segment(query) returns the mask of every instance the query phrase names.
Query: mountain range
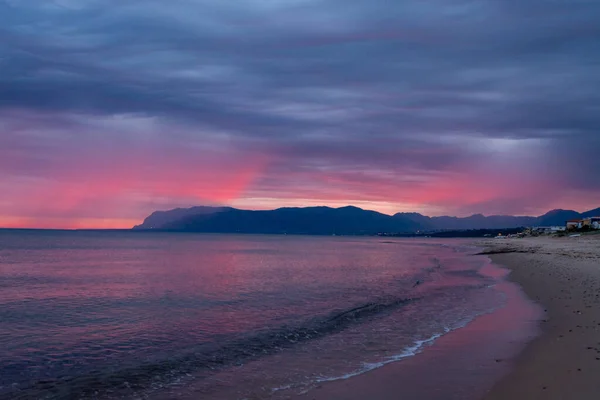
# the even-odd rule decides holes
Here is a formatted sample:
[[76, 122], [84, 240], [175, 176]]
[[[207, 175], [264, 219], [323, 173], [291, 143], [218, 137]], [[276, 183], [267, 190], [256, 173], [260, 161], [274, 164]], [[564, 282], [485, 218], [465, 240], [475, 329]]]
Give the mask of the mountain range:
[[307, 234], [318, 235], [371, 235], [381, 233], [410, 233], [420, 231], [458, 230], [479, 229], [498, 229], [534, 226], [564, 225], [567, 220], [600, 215], [600, 208], [581, 213], [571, 210], [554, 210], [537, 217], [498, 215], [486, 216], [478, 214], [467, 217], [458, 217], [444, 216], [430, 217], [417, 213], [398, 213], [392, 216], [352, 206], [337, 208], [324, 207], [284, 208], [260, 211], [245, 210], [228, 207], [217, 207], [200, 206], [188, 208], [180, 208], [164, 211], [156, 211], [146, 218], [143, 223], [132, 228], [138, 230], [158, 230], [215, 233]]

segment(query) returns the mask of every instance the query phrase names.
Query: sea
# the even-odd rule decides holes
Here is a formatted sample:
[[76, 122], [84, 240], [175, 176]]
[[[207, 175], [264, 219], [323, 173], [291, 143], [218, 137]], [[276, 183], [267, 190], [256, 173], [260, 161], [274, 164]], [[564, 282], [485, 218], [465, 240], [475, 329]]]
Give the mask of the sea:
[[[465, 239], [401, 239], [381, 237], [278, 236], [110, 231], [50, 231], [0, 230], [0, 399], [292, 399], [317, 393], [323, 386], [368, 374], [413, 359], [436, 364], [435, 350], [465, 354], [477, 351], [469, 343], [484, 342], [487, 349], [499, 341], [515, 343], [514, 352], [534, 336], [539, 312], [507, 278], [507, 271], [493, 264], [478, 248]], [[477, 319], [490, 318], [513, 302], [513, 309], [498, 328], [480, 329], [456, 341]], [[505, 372], [498, 359], [476, 367], [490, 370], [473, 395], [482, 392]], [[444, 379], [446, 399], [469, 379], [462, 374], [460, 380]], [[436, 376], [420, 377], [434, 383]], [[419, 380], [411, 377], [405, 385]]]

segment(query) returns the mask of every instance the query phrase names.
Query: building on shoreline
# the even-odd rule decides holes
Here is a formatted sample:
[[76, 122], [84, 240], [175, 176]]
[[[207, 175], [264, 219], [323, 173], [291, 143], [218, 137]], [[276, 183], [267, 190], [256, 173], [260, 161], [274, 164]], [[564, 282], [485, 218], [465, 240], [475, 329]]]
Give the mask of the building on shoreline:
[[563, 226], [539, 226], [532, 229], [532, 230], [536, 231], [539, 233], [554, 233], [563, 231], [567, 230], [567, 227]]
[[570, 220], [566, 221], [566, 229], [569, 230], [579, 229], [583, 226], [581, 226], [582, 220], [578, 219], [572, 219], [574, 220]]
[[584, 226], [588, 226], [592, 229], [600, 229], [600, 217], [592, 217], [584, 219]]
[[589, 217], [582, 219], [575, 219], [566, 221], [566, 230], [587, 229], [600, 229], [600, 217]]

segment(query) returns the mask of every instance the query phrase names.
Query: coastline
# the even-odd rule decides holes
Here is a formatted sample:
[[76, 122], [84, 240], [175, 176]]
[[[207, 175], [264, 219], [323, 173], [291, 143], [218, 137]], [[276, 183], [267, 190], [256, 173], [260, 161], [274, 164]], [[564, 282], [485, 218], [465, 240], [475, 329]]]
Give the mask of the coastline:
[[[539, 323], [545, 317], [542, 307], [529, 298], [518, 284], [507, 278], [511, 270], [487, 256], [488, 263], [479, 273], [499, 278], [494, 289], [503, 293], [507, 301], [505, 305], [489, 313], [478, 316], [461, 328], [447, 333], [415, 355], [350, 378], [325, 383], [304, 394], [299, 398], [314, 400], [343, 399], [354, 400], [369, 398], [383, 400], [407, 399], [448, 400], [479, 400], [485, 397], [496, 384], [509, 374], [523, 351], [530, 342], [540, 335]], [[476, 246], [483, 252], [496, 243], [485, 244], [478, 242]]]
[[[479, 241], [475, 243], [494, 264], [511, 270], [505, 283], [516, 290], [508, 298], [524, 296], [543, 310], [541, 318], [530, 320], [538, 332], [526, 339], [517, 330], [505, 327], [507, 322], [524, 317], [513, 314], [520, 310], [510, 305], [490, 314], [479, 317], [464, 328], [446, 335], [418, 355], [347, 380], [329, 383], [307, 394], [304, 398], [315, 400], [336, 398], [351, 399], [373, 398], [382, 400], [402, 398], [416, 400], [415, 393], [423, 394], [423, 387], [427, 385], [444, 387], [444, 380], [461, 380], [460, 374], [468, 376], [471, 382], [465, 383], [467, 390], [460, 393], [439, 393], [433, 386], [426, 399], [543, 400], [596, 400], [600, 392], [600, 294], [600, 236], [584, 236], [579, 238], [535, 238]], [[472, 342], [461, 348], [471, 355], [455, 360], [456, 352], [448, 354], [441, 350], [451, 342], [459, 343], [466, 338]], [[424, 368], [431, 368], [432, 381], [425, 383], [412, 379], [421, 375]], [[481, 341], [487, 342], [488, 347], [482, 346]], [[450, 369], [444, 363], [453, 363]], [[526, 330], [532, 326], [521, 325]], [[507, 338], [515, 344], [509, 345]]]
[[[403, 348], [393, 341], [382, 343], [383, 349], [403, 352], [396, 359], [359, 373], [320, 382], [303, 392], [288, 390], [293, 387], [261, 385], [267, 389], [277, 387], [277, 398], [285, 399], [293, 397], [315, 400], [346, 399], [408, 400], [415, 399], [437, 400], [596, 399], [600, 390], [597, 374], [600, 370], [600, 235], [575, 238], [538, 238], [466, 241], [443, 245], [457, 253], [458, 264], [443, 264], [461, 266], [472, 261], [478, 269], [458, 269], [455, 273], [468, 272], [495, 278], [486, 280], [481, 286], [488, 293], [504, 294], [495, 307], [464, 320], [465, 325], [457, 325], [431, 337], [423, 336], [419, 345]], [[203, 395], [201, 386], [194, 387], [190, 374], [171, 385], [144, 393], [141, 397], [161, 399], [212, 397]], [[224, 385], [222, 398], [254, 399], [267, 398], [257, 395], [241, 396], [236, 387]], [[349, 346], [337, 348], [335, 355], [347, 360], [352, 349], [364, 343], [364, 339]], [[281, 365], [276, 361], [248, 365], [263, 375], [267, 364]], [[227, 371], [233, 376], [240, 373], [241, 364]], [[397, 320], [387, 331], [395, 331], [404, 322]], [[436, 321], [438, 314], [424, 314], [423, 319]], [[314, 357], [301, 364], [313, 366]], [[214, 382], [230, 382], [217, 376]]]
[[578, 400], [598, 399], [600, 391], [600, 380], [597, 375], [600, 370], [600, 236], [584, 236], [579, 238], [537, 238], [513, 240], [504, 240], [482, 243], [498, 254], [490, 254], [493, 261], [511, 269], [510, 279], [519, 284], [530, 298], [545, 308], [546, 316], [541, 325], [542, 334], [530, 343], [518, 357], [510, 373], [500, 380], [483, 399], [488, 400], [520, 399], [537, 400], [569, 399]]

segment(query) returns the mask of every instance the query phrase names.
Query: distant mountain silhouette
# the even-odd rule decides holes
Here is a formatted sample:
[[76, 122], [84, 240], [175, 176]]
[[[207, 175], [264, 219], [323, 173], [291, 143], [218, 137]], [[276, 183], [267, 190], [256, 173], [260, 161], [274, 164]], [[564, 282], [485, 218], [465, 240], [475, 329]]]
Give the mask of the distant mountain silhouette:
[[419, 231], [459, 230], [480, 229], [507, 229], [528, 226], [564, 225], [566, 220], [600, 215], [600, 208], [582, 213], [570, 210], [553, 210], [539, 217], [495, 215], [489, 216], [478, 214], [463, 218], [446, 216], [430, 217], [417, 213], [398, 213], [392, 216], [351, 206], [337, 208], [323, 207], [285, 208], [263, 211], [242, 210], [228, 207], [201, 207], [181, 208], [165, 211], [154, 212], [141, 223], [133, 228], [140, 230], [160, 230], [217, 233], [309, 234], [314, 235], [370, 235], [380, 233], [407, 233]]
[[[221, 233], [307, 234], [318, 235], [347, 235], [374, 234], [382, 232], [411, 232], [421, 229], [419, 225], [407, 219], [401, 218], [395, 218], [373, 211], [365, 210], [351, 206], [339, 208], [321, 207], [293, 208], [283, 208], [267, 211], [253, 211], [228, 208], [204, 208], [199, 212], [191, 211], [187, 214], [181, 211], [173, 212], [165, 212], [157, 217], [155, 213], [146, 219], [143, 224], [136, 226], [135, 229], [151, 229]], [[167, 221], [166, 216], [174, 218]]]
[[555, 209], [539, 217], [536, 225], [543, 226], [564, 225], [567, 220], [583, 218], [583, 214], [581, 214], [575, 211], [571, 210]]
[[421, 229], [426, 230], [430, 229], [435, 230], [455, 230], [478, 229], [513, 228], [526, 226], [537, 225], [536, 221], [537, 217], [522, 217], [495, 215], [487, 217], [481, 214], [477, 214], [464, 218], [446, 216], [432, 217], [424, 216], [417, 213], [398, 213], [393, 216], [398, 217], [408, 218], [421, 224]]
[[230, 207], [220, 207], [198, 206], [188, 208], [177, 208], [165, 211], [156, 211], [146, 218], [143, 223], [134, 227], [134, 229], [161, 229], [166, 225], [185, 218], [200, 215], [207, 215], [231, 209]]
[[600, 208], [597, 208], [583, 213], [579, 216], [582, 218], [596, 217], [600, 216]]

